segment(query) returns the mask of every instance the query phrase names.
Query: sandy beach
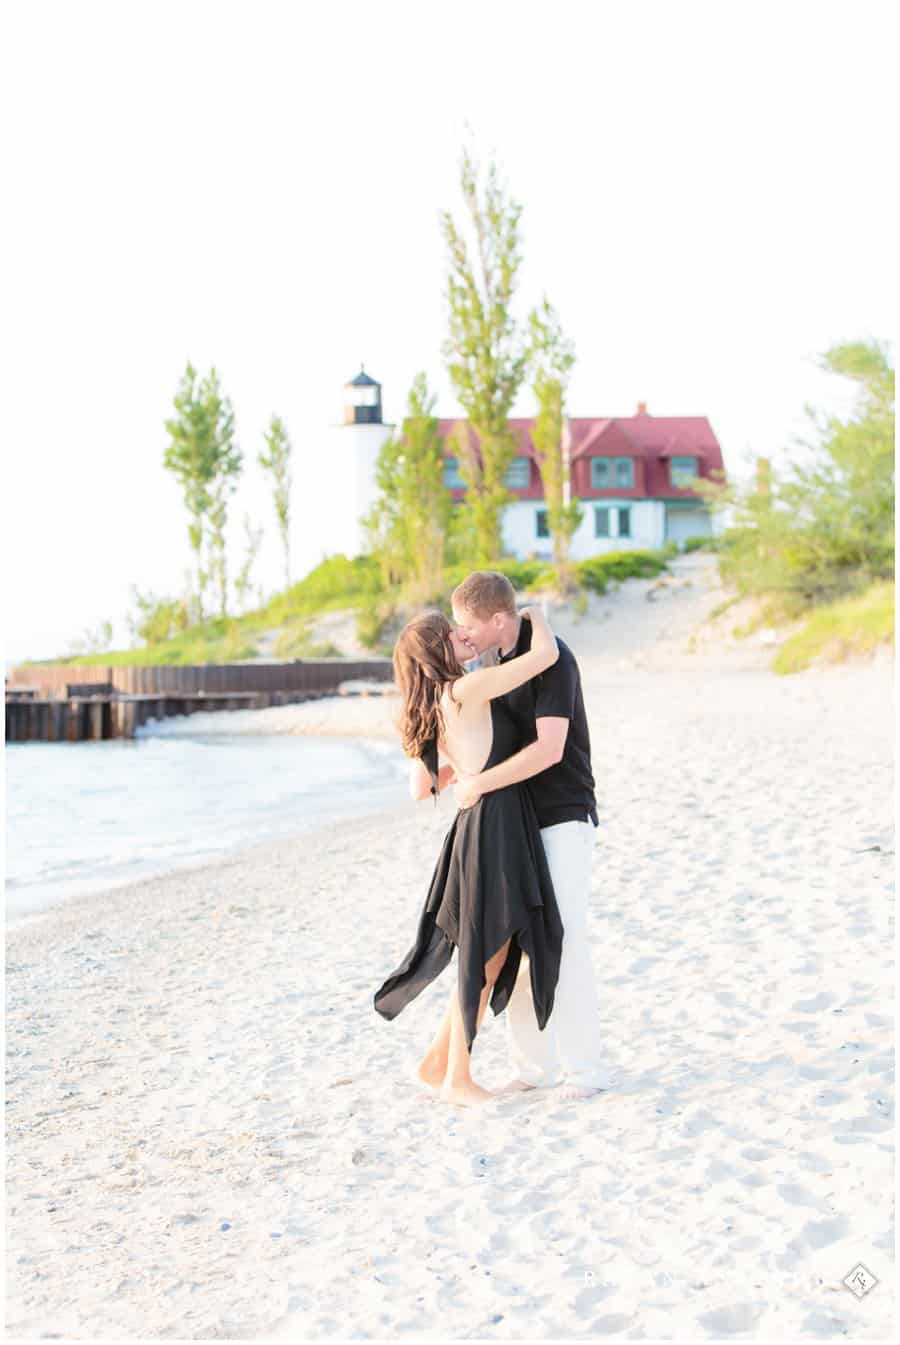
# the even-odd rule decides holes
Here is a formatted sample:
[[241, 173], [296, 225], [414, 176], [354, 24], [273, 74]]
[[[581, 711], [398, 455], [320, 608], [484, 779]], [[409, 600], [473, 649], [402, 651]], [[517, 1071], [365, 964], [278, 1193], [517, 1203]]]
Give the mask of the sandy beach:
[[[590, 936], [615, 1087], [589, 1101], [559, 1102], [540, 1092], [508, 1097], [471, 1112], [439, 1104], [414, 1078], [414, 1067], [446, 1005], [450, 972], [390, 1024], [374, 1013], [371, 995], [407, 950], [453, 804], [451, 796], [366, 816], [365, 799], [342, 825], [245, 850], [221, 862], [84, 898], [7, 930], [7, 1334], [12, 1338], [527, 1338], [619, 1335], [660, 1339], [883, 1339], [893, 1336], [893, 670], [891, 657], [779, 679], [765, 667], [770, 645], [698, 637], [695, 624], [721, 600], [707, 558], [687, 558], [649, 599], [653, 581], [631, 581], [561, 629], [581, 661], [601, 819], [595, 847]], [[392, 697], [234, 713], [280, 719], [281, 732], [386, 732]], [[488, 1014], [473, 1053], [473, 1077], [490, 1089], [507, 1078], [504, 1021]], [[879, 1283], [860, 1300], [841, 1282], [861, 1263]]]

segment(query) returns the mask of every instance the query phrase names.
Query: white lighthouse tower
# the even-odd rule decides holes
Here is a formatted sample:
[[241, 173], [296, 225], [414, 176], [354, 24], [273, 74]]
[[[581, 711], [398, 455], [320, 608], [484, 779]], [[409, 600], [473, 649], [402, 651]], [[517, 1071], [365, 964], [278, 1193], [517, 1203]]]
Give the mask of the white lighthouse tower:
[[343, 422], [331, 428], [329, 435], [328, 477], [332, 485], [332, 506], [329, 510], [329, 534], [327, 550], [332, 554], [340, 552], [351, 558], [364, 550], [364, 536], [360, 521], [370, 510], [376, 498], [375, 469], [379, 450], [395, 426], [383, 423], [382, 415], [381, 385], [367, 374], [361, 365], [360, 372], [344, 386]]

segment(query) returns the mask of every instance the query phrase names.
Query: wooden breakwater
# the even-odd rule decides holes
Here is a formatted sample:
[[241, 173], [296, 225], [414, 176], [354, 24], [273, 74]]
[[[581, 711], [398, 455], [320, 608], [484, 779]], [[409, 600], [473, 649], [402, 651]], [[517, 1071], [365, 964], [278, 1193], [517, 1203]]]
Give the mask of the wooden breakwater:
[[6, 688], [6, 741], [79, 741], [133, 736], [136, 728], [150, 720], [208, 710], [255, 708], [302, 701], [335, 694], [345, 681], [390, 682], [393, 673], [389, 659], [355, 660], [292, 661], [292, 663], [129, 667], [57, 665], [16, 667], [8, 674]]

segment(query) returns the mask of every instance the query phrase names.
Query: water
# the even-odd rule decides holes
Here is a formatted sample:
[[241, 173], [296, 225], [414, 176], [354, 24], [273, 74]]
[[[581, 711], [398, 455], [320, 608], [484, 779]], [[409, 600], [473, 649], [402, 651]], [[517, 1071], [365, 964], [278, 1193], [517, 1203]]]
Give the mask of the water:
[[14, 920], [66, 900], [209, 859], [267, 839], [298, 834], [334, 820], [390, 809], [408, 796], [406, 764], [397, 744], [373, 740], [217, 733], [209, 736], [155, 736], [144, 729], [136, 739], [62, 744], [27, 743], [7, 745], [7, 917]]

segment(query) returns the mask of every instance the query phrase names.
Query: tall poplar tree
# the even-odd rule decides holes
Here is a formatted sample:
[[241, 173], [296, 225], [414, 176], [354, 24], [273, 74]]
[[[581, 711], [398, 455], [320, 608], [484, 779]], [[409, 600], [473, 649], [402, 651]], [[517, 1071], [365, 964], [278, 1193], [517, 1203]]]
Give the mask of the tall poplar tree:
[[443, 570], [445, 542], [453, 502], [444, 482], [444, 463], [438, 418], [434, 415], [435, 397], [428, 389], [425, 373], [418, 373], [408, 395], [407, 412], [398, 435], [392, 435], [380, 448], [376, 466], [378, 499], [364, 521], [373, 553], [379, 557], [386, 585], [405, 584], [412, 590], [411, 595], [424, 600], [438, 593]]
[[203, 526], [212, 503], [211, 485], [217, 472], [218, 458], [217, 433], [211, 417], [205, 379], [199, 381], [194, 368], [189, 359], [174, 397], [175, 413], [165, 424], [170, 439], [163, 457], [163, 466], [173, 473], [182, 488], [188, 514], [188, 541], [194, 554], [195, 577], [194, 612], [195, 620], [203, 621], [203, 596], [209, 576], [203, 566]]
[[265, 437], [266, 449], [258, 455], [259, 466], [271, 474], [275, 512], [284, 555], [285, 588], [290, 588], [291, 582], [289, 524], [290, 520], [290, 496], [292, 481], [291, 468], [292, 446], [284, 424], [280, 417], [273, 414]]
[[569, 551], [572, 537], [582, 521], [583, 512], [570, 493], [570, 464], [566, 438], [565, 396], [570, 372], [575, 360], [574, 347], [564, 336], [557, 313], [544, 295], [542, 305], [530, 312], [528, 358], [538, 410], [532, 436], [536, 458], [543, 483], [548, 525], [552, 536], [553, 558], [558, 589], [563, 594], [574, 586], [569, 561]]
[[494, 563], [501, 555], [502, 510], [511, 498], [505, 486], [505, 475], [515, 453], [515, 441], [507, 421], [525, 372], [526, 354], [512, 306], [521, 261], [519, 224], [522, 207], [509, 198], [499, 182], [495, 163], [490, 163], [483, 192], [479, 191], [478, 167], [466, 148], [461, 159], [461, 190], [470, 225], [470, 242], [447, 210], [440, 213], [441, 226], [449, 256], [446, 296], [450, 331], [442, 349], [456, 396], [480, 442], [476, 452], [464, 435], [458, 438], [459, 467], [468, 488], [463, 509], [472, 534], [475, 563]]
[[243, 522], [245, 542], [245, 555], [235, 580], [235, 592], [239, 607], [242, 611], [246, 607], [251, 589], [251, 577], [263, 536], [263, 526], [254, 527], [251, 517], [246, 511], [243, 517]]
[[228, 500], [236, 489], [243, 465], [243, 455], [234, 438], [234, 413], [229, 399], [223, 396], [219, 377], [214, 366], [202, 385], [207, 421], [212, 430], [214, 450], [214, 469], [210, 487], [209, 526], [209, 575], [217, 590], [219, 615], [223, 620], [227, 615], [228, 580], [226, 544], [225, 534], [228, 520]]

